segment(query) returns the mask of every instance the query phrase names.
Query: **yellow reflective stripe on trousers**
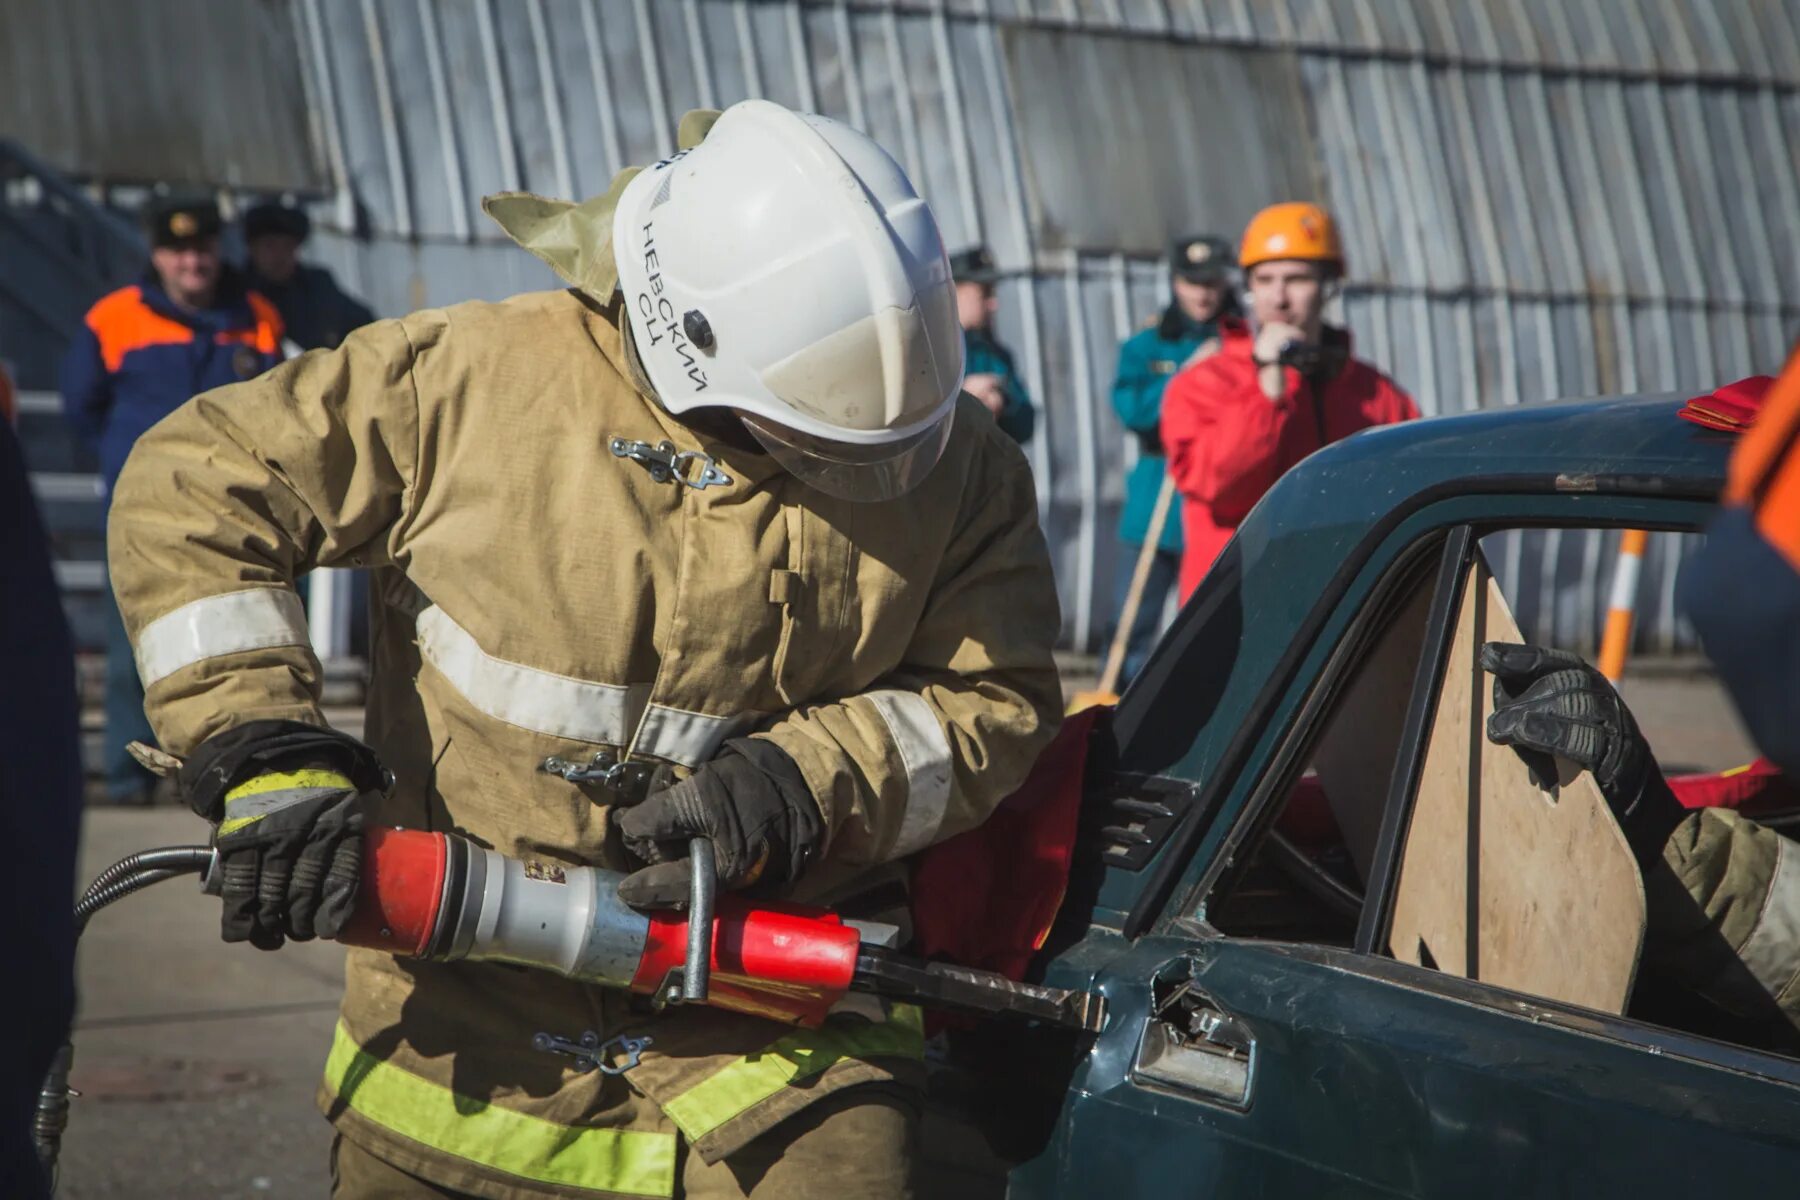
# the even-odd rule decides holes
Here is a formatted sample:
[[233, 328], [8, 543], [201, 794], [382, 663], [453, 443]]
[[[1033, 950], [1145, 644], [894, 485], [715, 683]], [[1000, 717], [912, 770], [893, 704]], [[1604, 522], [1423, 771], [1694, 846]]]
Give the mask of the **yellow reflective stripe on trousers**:
[[701, 1138], [797, 1080], [813, 1077], [844, 1058], [896, 1057], [919, 1058], [923, 1057], [923, 1012], [913, 1005], [895, 1004], [885, 1023], [844, 1020], [815, 1030], [799, 1030], [755, 1054], [745, 1056], [665, 1103], [662, 1109], [691, 1141]]
[[566, 1126], [525, 1114], [502, 1109], [432, 1083], [365, 1053], [339, 1024], [325, 1071], [325, 1083], [347, 1106], [369, 1120], [416, 1143], [520, 1178], [562, 1186], [652, 1197], [674, 1196], [677, 1145], [675, 1134]]

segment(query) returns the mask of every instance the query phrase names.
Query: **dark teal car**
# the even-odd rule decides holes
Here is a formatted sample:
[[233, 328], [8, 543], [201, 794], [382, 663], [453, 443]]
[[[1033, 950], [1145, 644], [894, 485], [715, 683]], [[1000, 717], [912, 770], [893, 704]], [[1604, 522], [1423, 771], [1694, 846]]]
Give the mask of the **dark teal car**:
[[[1701, 530], [1724, 479], [1731, 438], [1678, 419], [1674, 397], [1520, 406], [1369, 431], [1314, 455], [1284, 478], [1256, 508], [1091, 746], [1076, 876], [1040, 973], [1045, 984], [1103, 994], [1109, 1015], [1098, 1036], [1028, 1030], [1002, 1052], [987, 1043], [984, 1080], [1013, 1120], [999, 1135], [1012, 1158], [1011, 1197], [1776, 1196], [1800, 1180], [1800, 1059], [1737, 1034], [1727, 1020], [1635, 986], [1634, 878], [1589, 868], [1586, 849], [1516, 836], [1477, 846], [1487, 818], [1469, 818], [1469, 841], [1444, 847], [1467, 914], [1409, 904], [1401, 883], [1425, 837], [1407, 838], [1444, 771], [1426, 760], [1435, 732], [1479, 757], [1479, 734], [1441, 728], [1451, 680], [1460, 676], [1484, 554], [1514, 529]], [[1330, 761], [1351, 763], [1361, 816], [1336, 811], [1342, 844], [1305, 852], [1285, 810]], [[1547, 924], [1527, 911], [1498, 951], [1474, 943], [1487, 934], [1486, 887], [1523, 876], [1593, 906], [1591, 915]], [[1493, 982], [1488, 956], [1531, 955], [1554, 982], [1537, 994]], [[1448, 811], [1482, 811], [1482, 774], [1464, 772]], [[1418, 921], [1463, 930], [1455, 947], [1409, 932]]]

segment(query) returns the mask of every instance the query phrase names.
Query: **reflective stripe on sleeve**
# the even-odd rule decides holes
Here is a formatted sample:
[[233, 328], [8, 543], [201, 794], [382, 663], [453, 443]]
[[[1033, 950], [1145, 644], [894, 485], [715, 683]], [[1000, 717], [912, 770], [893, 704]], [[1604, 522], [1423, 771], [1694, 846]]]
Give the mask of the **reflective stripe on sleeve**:
[[907, 792], [903, 821], [890, 857], [902, 858], [933, 843], [943, 822], [952, 789], [951, 748], [933, 710], [923, 698], [913, 692], [890, 690], [867, 693], [861, 698], [869, 702], [885, 724], [903, 763]]
[[295, 645], [310, 647], [304, 610], [296, 592], [284, 587], [258, 587], [202, 598], [182, 606], [146, 624], [135, 640], [134, 653], [142, 684], [146, 688], [184, 668], [207, 659], [250, 650]]
[[674, 1196], [677, 1140], [671, 1133], [568, 1126], [497, 1107], [432, 1083], [364, 1052], [339, 1024], [325, 1071], [325, 1085], [340, 1101], [365, 1118], [417, 1144], [521, 1179], [597, 1192], [654, 1197]]
[[740, 1058], [664, 1104], [663, 1112], [694, 1142], [795, 1082], [815, 1076], [845, 1058], [923, 1058], [923, 1016], [916, 1006], [895, 1003], [886, 1022], [872, 1023], [856, 1018], [830, 1020], [818, 1030], [798, 1030], [757, 1053]]
[[496, 658], [486, 653], [471, 634], [435, 604], [419, 613], [416, 626], [422, 654], [476, 709], [502, 722], [535, 732], [602, 745], [624, 745], [629, 737], [633, 690], [649, 691], [583, 680]]
[[1774, 836], [1777, 852], [1776, 862], [1757, 920], [1739, 953], [1742, 962], [1771, 995], [1779, 999], [1794, 980], [1800, 959], [1800, 867], [1794, 844], [1785, 837]]
[[755, 713], [732, 717], [713, 716], [659, 705], [651, 705], [646, 711], [631, 751], [633, 755], [649, 756], [692, 767], [713, 759], [724, 741], [752, 727], [761, 716]]

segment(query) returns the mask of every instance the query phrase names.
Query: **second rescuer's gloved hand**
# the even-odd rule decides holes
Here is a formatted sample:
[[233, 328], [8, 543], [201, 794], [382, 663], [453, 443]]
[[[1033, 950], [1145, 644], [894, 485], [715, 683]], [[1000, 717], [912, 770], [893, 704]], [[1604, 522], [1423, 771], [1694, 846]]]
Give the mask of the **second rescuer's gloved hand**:
[[224, 942], [248, 941], [262, 949], [278, 949], [286, 939], [335, 938], [352, 912], [360, 879], [363, 819], [359, 794], [384, 788], [386, 775], [372, 751], [350, 737], [328, 729], [291, 721], [264, 720], [238, 726], [208, 739], [184, 764], [177, 781], [195, 812], [215, 824], [215, 845], [221, 860], [223, 907], [221, 929]]
[[[1654, 859], [1685, 812], [1668, 787], [1650, 749], [1620, 695], [1603, 675], [1575, 654], [1536, 646], [1490, 642], [1481, 647], [1480, 666], [1494, 676], [1495, 711], [1487, 721], [1488, 740], [1527, 752], [1560, 756], [1591, 772], [1641, 863]], [[1555, 769], [1545, 762], [1531, 763], [1539, 777], [1553, 782]]]
[[818, 806], [792, 758], [769, 740], [747, 738], [728, 742], [719, 756], [686, 779], [654, 792], [637, 805], [619, 812], [616, 821], [627, 850], [647, 865], [620, 882], [619, 895], [627, 904], [640, 908], [679, 908], [689, 896], [688, 841], [703, 835], [714, 844], [718, 882], [729, 890], [759, 885], [770, 889], [798, 878], [824, 840], [824, 829]]

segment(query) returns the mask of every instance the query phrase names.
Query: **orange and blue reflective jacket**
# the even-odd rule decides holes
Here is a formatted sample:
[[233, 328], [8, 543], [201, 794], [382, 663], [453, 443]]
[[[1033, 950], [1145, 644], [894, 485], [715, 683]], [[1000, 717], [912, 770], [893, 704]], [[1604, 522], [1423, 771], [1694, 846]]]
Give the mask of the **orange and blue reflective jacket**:
[[198, 310], [179, 309], [149, 272], [140, 282], [109, 293], [91, 307], [62, 361], [60, 382], [65, 414], [79, 435], [96, 450], [108, 495], [136, 438], [197, 393], [255, 376], [282, 360], [283, 323], [274, 306], [228, 269], [220, 281], [213, 306]]
[[1693, 557], [1680, 582], [1680, 599], [1759, 749], [1792, 777], [1800, 778], [1800, 350], [1796, 350], [1766, 395], [1760, 412], [1732, 456], [1721, 512], [1709, 527], [1706, 545]]

